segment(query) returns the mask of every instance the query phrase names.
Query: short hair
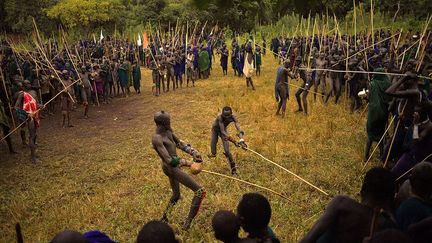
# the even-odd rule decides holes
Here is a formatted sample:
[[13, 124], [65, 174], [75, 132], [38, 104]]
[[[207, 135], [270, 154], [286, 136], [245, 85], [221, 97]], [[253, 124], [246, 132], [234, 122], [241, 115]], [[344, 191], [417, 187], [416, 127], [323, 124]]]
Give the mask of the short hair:
[[238, 234], [240, 229], [240, 222], [236, 215], [233, 212], [225, 210], [221, 210], [217, 212], [216, 212], [212, 219], [212, 226], [215, 236], [215, 238], [224, 242], [228, 242], [231, 240], [238, 238]]
[[389, 171], [385, 169], [380, 167], [376, 167], [371, 169], [366, 173], [362, 187], [361, 191], [362, 197], [364, 196], [371, 197], [378, 202], [384, 203], [393, 200], [395, 191], [395, 178], [393, 174]]
[[432, 164], [428, 162], [422, 162], [413, 167], [412, 174], [410, 180], [412, 191], [414, 193], [418, 196], [423, 197], [430, 197], [432, 193]]
[[270, 221], [271, 215], [271, 207], [269, 202], [266, 197], [258, 193], [245, 193], [237, 206], [237, 213], [240, 220], [243, 228], [246, 232], [251, 233], [259, 231], [266, 229]]
[[173, 230], [167, 223], [160, 221], [153, 220], [146, 223], [140, 231], [137, 237], [137, 243], [151, 243], [155, 242], [162, 243], [178, 243]]
[[225, 108], [224, 106], [222, 110], [224, 111], [228, 111], [232, 112], [232, 108], [228, 106], [225, 106]]
[[76, 231], [69, 230], [65, 230], [57, 234], [50, 242], [51, 243], [87, 243], [87, 241], [84, 236], [80, 233]]

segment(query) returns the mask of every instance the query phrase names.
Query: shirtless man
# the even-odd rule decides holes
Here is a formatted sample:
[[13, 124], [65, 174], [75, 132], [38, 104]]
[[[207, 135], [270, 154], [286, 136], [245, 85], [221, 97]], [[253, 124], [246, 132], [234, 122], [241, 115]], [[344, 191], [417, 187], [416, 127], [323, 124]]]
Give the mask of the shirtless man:
[[89, 103], [89, 99], [91, 99], [91, 84], [89, 78], [89, 74], [90, 74], [85, 66], [82, 66], [81, 68], [81, 72], [79, 73], [81, 81], [82, 81], [82, 86], [80, 90], [81, 92], [81, 97], [84, 108], [84, 117], [87, 118], [88, 118]]
[[[72, 103], [74, 102], [70, 96], [74, 97], [73, 96], [73, 87], [69, 87], [60, 95], [62, 116], [63, 117], [62, 126], [64, 129], [66, 126], [66, 120], [67, 122], [67, 127], [73, 127], [70, 122], [70, 113], [72, 109]], [[64, 74], [64, 80], [63, 82], [66, 87], [70, 86], [73, 82], [71, 76], [70, 76], [65, 73]]]
[[[211, 147], [211, 153], [208, 157], [216, 157], [216, 147], [219, 137], [223, 140], [224, 154], [227, 158], [231, 168], [231, 172], [233, 175], [237, 175], [237, 171], [235, 163], [232, 155], [229, 148], [229, 142], [232, 142], [236, 144], [239, 144], [246, 147], [246, 144], [243, 138], [244, 132], [241, 130], [240, 125], [236, 117], [233, 113], [231, 107], [223, 107], [222, 113], [218, 115], [214, 122], [212, 126]], [[236, 128], [239, 133], [238, 135], [240, 139], [238, 143], [231, 137], [227, 131], [227, 126], [234, 121], [234, 123]]]
[[152, 72], [152, 78], [153, 82], [152, 91], [153, 95], [158, 96], [160, 95], [160, 87], [161, 77], [160, 68], [156, 60], [152, 60], [150, 63], [149, 67]]
[[390, 213], [392, 209], [393, 200], [395, 191], [395, 179], [391, 172], [383, 168], [373, 168], [367, 172], [360, 193], [362, 202], [358, 202], [346, 196], [336, 196], [327, 206], [325, 211], [304, 238], [299, 242], [304, 243], [323, 241], [324, 242], [356, 242], [361, 243], [365, 237], [371, 236], [376, 232], [388, 228], [396, 227], [395, 222]]
[[[404, 128], [412, 126], [414, 110], [415, 106], [424, 99], [427, 97], [418, 89], [418, 76], [414, 73], [415, 61], [411, 59], [407, 64], [406, 71], [407, 69], [406, 76], [401, 77], [388, 88], [385, 93], [393, 97], [400, 99], [397, 109], [397, 117], [400, 121], [400, 124], [397, 130], [393, 143], [391, 139], [386, 146], [382, 157], [381, 158], [382, 161], [389, 160], [398, 160], [402, 154], [407, 149], [404, 145], [407, 132], [408, 131]], [[389, 151], [391, 155], [388, 155]]]
[[[170, 115], [166, 112], [162, 111], [156, 113], [154, 116], [154, 120], [156, 124], [156, 131], [152, 139], [153, 147], [161, 159], [162, 161], [162, 169], [165, 175], [168, 176], [173, 194], [165, 211], [162, 218], [163, 221], [168, 221], [168, 217], [170, 212], [180, 198], [180, 183], [193, 191], [194, 193], [189, 214], [183, 225], [183, 229], [187, 230], [195, 217], [198, 213], [201, 204], [206, 194], [205, 189], [199, 184], [189, 175], [179, 168], [183, 166], [188, 166], [192, 168], [195, 164], [202, 162], [202, 158], [198, 151], [183, 142], [174, 134], [170, 125]], [[194, 163], [185, 160], [177, 156], [176, 147], [193, 157]]]
[[189, 81], [193, 82], [192, 83], [192, 86], [195, 86], [195, 82], [196, 76], [194, 68], [194, 62], [193, 64], [194, 59], [194, 55], [192, 52], [192, 50], [188, 50], [187, 58], [186, 59], [187, 77], [187, 88], [189, 85]]
[[[321, 89], [321, 93], [324, 100], [326, 88], [326, 77], [327, 73], [326, 72], [321, 70], [317, 70], [316, 72], [316, 76], [314, 84], [314, 101], [316, 101], [316, 97], [318, 90], [318, 85], [320, 85]], [[326, 69], [328, 65], [328, 61], [326, 60], [325, 55], [324, 53], [320, 53], [318, 58], [316, 60], [316, 68], [319, 69]]]
[[[325, 103], [327, 103], [331, 95], [335, 96], [335, 104], [337, 104], [341, 95], [341, 77], [340, 73], [332, 72], [330, 72], [329, 77], [329, 85], [330, 87], [325, 99]], [[330, 67], [335, 70], [344, 70], [345, 68], [344, 66], [343, 69], [340, 63], [339, 65], [339, 61], [343, 59], [339, 55], [335, 54], [331, 54], [330, 57]]]
[[281, 115], [283, 119], [285, 115], [285, 113], [287, 101], [289, 98], [289, 87], [288, 76], [292, 77], [290, 78], [295, 78], [293, 74], [291, 73], [290, 72], [289, 67], [290, 65], [288, 61], [286, 61], [283, 66], [279, 67], [277, 71], [277, 75], [275, 85], [275, 94], [276, 100], [278, 103], [278, 108], [276, 114], [277, 116]]
[[302, 57], [298, 56], [296, 61], [296, 65], [298, 65], [299, 69], [302, 68], [299, 71], [299, 75], [302, 80], [303, 80], [303, 83], [300, 88], [299, 88], [295, 94], [299, 109], [295, 112], [304, 112], [306, 116], [308, 114], [307, 97], [308, 94], [313, 82], [312, 75], [312, 71], [306, 70], [304, 70], [308, 67], [302, 63], [299, 62], [301, 62], [301, 58]]
[[171, 53], [167, 55], [165, 63], [167, 71], [167, 91], [169, 91], [170, 83], [172, 80], [172, 88], [175, 92], [176, 87], [174, 70], [175, 60], [175, 58], [173, 54]]

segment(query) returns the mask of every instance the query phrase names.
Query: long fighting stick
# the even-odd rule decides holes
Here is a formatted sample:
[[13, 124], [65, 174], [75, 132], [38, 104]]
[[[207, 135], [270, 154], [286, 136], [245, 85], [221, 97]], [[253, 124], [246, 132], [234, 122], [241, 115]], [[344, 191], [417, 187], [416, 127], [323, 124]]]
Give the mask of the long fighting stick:
[[[388, 160], [390, 156], [393, 146], [393, 144], [395, 140], [400, 124], [401, 119], [399, 118], [395, 129], [394, 132], [391, 143], [390, 144], [389, 150], [388, 150], [387, 154], [383, 167], [385, 168], [388, 162]], [[400, 114], [401, 116], [404, 113], [406, 105], [407, 105], [408, 101], [409, 100], [406, 100], [404, 105]]]
[[312, 187], [317, 190], [323, 194], [327, 196], [329, 196], [329, 194], [323, 190], [309, 182], [303, 178], [299, 176], [293, 172], [280, 165], [269, 159], [257, 152], [253, 150], [246, 147], [244, 149], [253, 153], [257, 155], [268, 162], [276, 166], [292, 175], [298, 179]]
[[271, 189], [255, 184], [241, 179], [230, 176], [229, 176], [215, 172], [204, 170], [200, 171], [202, 172], [218, 176], [229, 179], [239, 182], [255, 187], [265, 190], [281, 197], [291, 202], [293, 201], [291, 200], [282, 194]]
[[[396, 181], [398, 181], [404, 177], [408, 174], [413, 170], [415, 166], [413, 166], [413, 167], [403, 174], [396, 179]], [[427, 161], [431, 156], [432, 158], [432, 153], [430, 154], [424, 159], [419, 163], [421, 163]]]
[[388, 131], [393, 123], [396, 116], [393, 116], [387, 128], [379, 141], [372, 152], [368, 159], [365, 163], [362, 169], [363, 172], [365, 168], [368, 163], [379, 146], [384, 139]]
[[[64, 92], [67, 92], [67, 89], [71, 87], [76, 83], [80, 80], [78, 80], [74, 81], [74, 82], [67, 86], [53, 97], [45, 103], [43, 107], [39, 108], [35, 113], [36, 113], [43, 109], [51, 102], [55, 99], [61, 94]], [[5, 136], [4, 137], [0, 139], [0, 143], [1, 142], [4, 140], [16, 131], [31, 118], [28, 117], [27, 119], [20, 124], [14, 129]]]

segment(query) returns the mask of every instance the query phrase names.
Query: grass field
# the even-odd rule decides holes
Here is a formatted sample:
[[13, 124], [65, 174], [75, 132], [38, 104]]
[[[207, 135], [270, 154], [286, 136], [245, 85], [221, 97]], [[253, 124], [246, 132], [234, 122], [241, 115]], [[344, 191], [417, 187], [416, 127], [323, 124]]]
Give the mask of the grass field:
[[[143, 69], [143, 91], [141, 95], [115, 99], [111, 104], [98, 107], [91, 107], [89, 120], [81, 119], [81, 107], [71, 115], [74, 128], [62, 129], [59, 115], [42, 120], [42, 127], [39, 132], [39, 153], [42, 163], [33, 165], [29, 161], [29, 151], [18, 146], [19, 140], [17, 135], [13, 136], [14, 145], [22, 154], [14, 156], [6, 154], [6, 145], [2, 143], [0, 147], [0, 242], [13, 242], [15, 237], [14, 224], [20, 222], [26, 242], [47, 242], [58, 232], [68, 228], [83, 232], [95, 229], [101, 230], [118, 242], [134, 242], [141, 226], [149, 220], [160, 218], [171, 194], [169, 183], [160, 166], [161, 162], [151, 145], [151, 137], [154, 131], [153, 113], [162, 109], [171, 113], [172, 127], [180, 138], [190, 143], [204, 154], [209, 153], [211, 123], [224, 105], [232, 106], [240, 121], [250, 148], [255, 150], [298, 174], [333, 195], [340, 193], [356, 197], [361, 185], [363, 147], [365, 139], [364, 119], [358, 114], [349, 114], [347, 105], [329, 103], [326, 107], [319, 98], [315, 103], [309, 94], [310, 116], [293, 113], [297, 108], [294, 95], [295, 88], [291, 87], [286, 118], [275, 117], [274, 81], [277, 63], [269, 54], [264, 59], [261, 77], [253, 77], [257, 91], [247, 90], [245, 79], [234, 77], [231, 68], [227, 77], [223, 77], [217, 60], [210, 79], [197, 82], [197, 88], [185, 88], [156, 97], [151, 95], [151, 72]], [[259, 190], [269, 198], [273, 211], [271, 226], [283, 242], [294, 242], [300, 239], [319, 216], [330, 199], [283, 171], [269, 164], [251, 153], [233, 147], [232, 151], [239, 168], [239, 178], [271, 188], [286, 195], [291, 201]], [[181, 242], [215, 242], [211, 228], [211, 218], [218, 209], [229, 209], [234, 210], [243, 193], [258, 190], [237, 182], [207, 174], [202, 173], [195, 177], [207, 190], [207, 196], [199, 214], [188, 232], [181, 231], [180, 227], [187, 214], [193, 194], [187, 188], [182, 187], [182, 199], [173, 211], [171, 222]], [[229, 175], [229, 166], [224, 157], [221, 143], [218, 143], [218, 158], [205, 160], [205, 169]], [[229, 130], [234, 134], [233, 125]]]

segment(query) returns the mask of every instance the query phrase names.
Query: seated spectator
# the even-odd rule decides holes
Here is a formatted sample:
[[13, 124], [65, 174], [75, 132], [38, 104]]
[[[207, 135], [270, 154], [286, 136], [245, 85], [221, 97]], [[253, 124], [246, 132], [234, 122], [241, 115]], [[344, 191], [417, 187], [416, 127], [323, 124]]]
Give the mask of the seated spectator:
[[402, 175], [417, 164], [422, 161], [426, 159], [432, 152], [432, 123], [429, 118], [430, 108], [431, 110], [429, 101], [423, 101], [423, 102], [414, 107], [413, 122], [413, 129], [409, 131], [412, 133], [412, 143], [410, 146], [408, 151], [403, 154], [401, 158], [397, 161], [396, 165], [392, 168], [392, 172], [398, 177]]
[[428, 162], [423, 162], [416, 165], [413, 169], [412, 174], [410, 179], [411, 189], [411, 197], [402, 202], [397, 210], [396, 217], [399, 227], [403, 230], [407, 230], [410, 225], [419, 222], [424, 219], [432, 216], [432, 204], [430, 198], [432, 195], [432, 165]]
[[432, 216], [428, 218], [423, 220], [418, 223], [414, 224], [409, 227], [407, 232], [413, 241], [413, 242], [420, 243], [430, 243], [432, 238]]
[[216, 239], [221, 241], [225, 243], [238, 243], [242, 242], [243, 243], [247, 242], [247, 240], [239, 238], [240, 222], [236, 215], [232, 211], [221, 210], [216, 212], [212, 219], [212, 226], [214, 233]]
[[240, 221], [241, 226], [244, 231], [248, 233], [247, 239], [253, 240], [257, 242], [264, 243], [279, 242], [279, 241], [268, 226], [271, 216], [271, 207], [269, 201], [263, 195], [256, 193], [245, 193], [237, 206], [237, 215]]
[[409, 236], [400, 231], [393, 229], [387, 229], [389, 230], [384, 230], [375, 234], [371, 238], [364, 241], [363, 243], [411, 243], [413, 242]]
[[87, 243], [87, 241], [83, 235], [76, 231], [66, 230], [64, 231], [59, 233], [49, 242], [52, 243]]
[[146, 223], [140, 231], [137, 238], [137, 243], [179, 243], [179, 242], [176, 238], [173, 230], [167, 223], [160, 221], [154, 221], [156, 220]]
[[360, 192], [361, 198], [360, 203], [346, 196], [338, 195], [327, 206], [325, 211], [307, 234], [301, 241], [302, 243], [315, 242], [349, 242], [351, 243], [362, 242], [365, 237], [374, 235], [374, 233], [387, 228], [395, 228], [396, 225], [389, 213], [393, 202], [395, 190], [395, 180], [392, 173], [382, 168], [373, 168], [367, 172]]

